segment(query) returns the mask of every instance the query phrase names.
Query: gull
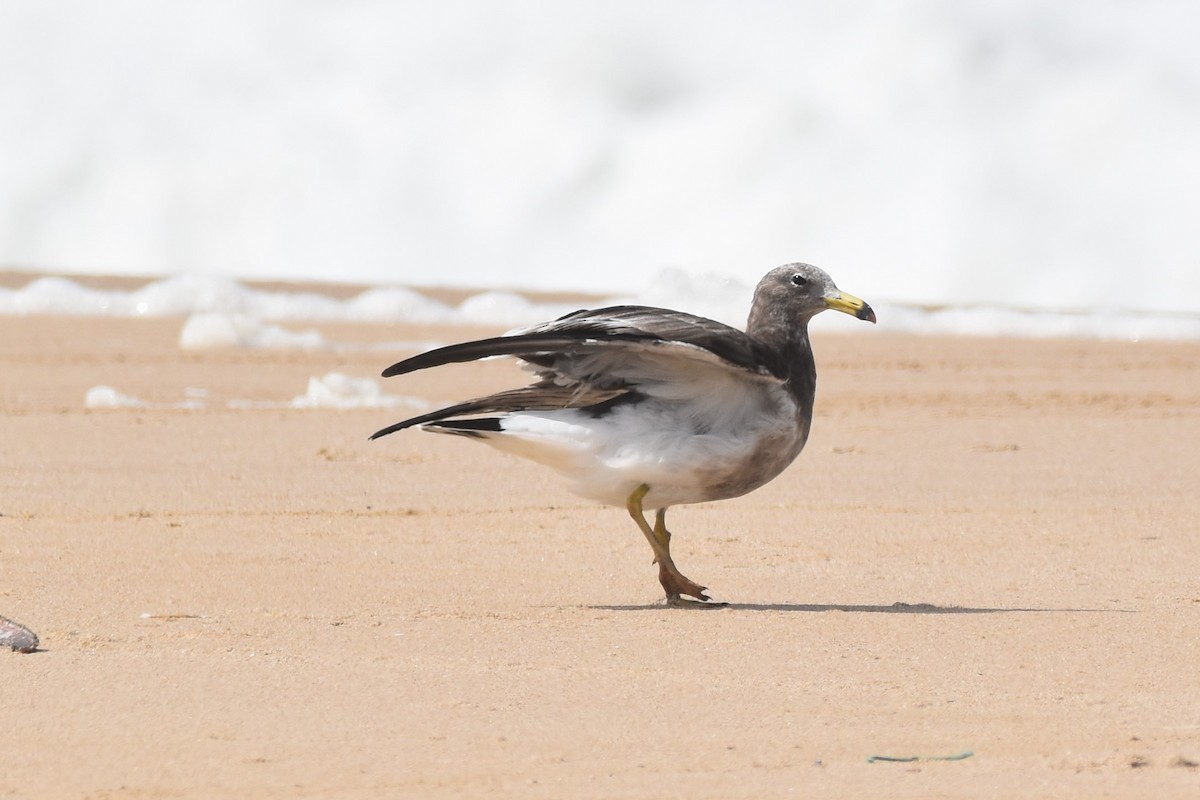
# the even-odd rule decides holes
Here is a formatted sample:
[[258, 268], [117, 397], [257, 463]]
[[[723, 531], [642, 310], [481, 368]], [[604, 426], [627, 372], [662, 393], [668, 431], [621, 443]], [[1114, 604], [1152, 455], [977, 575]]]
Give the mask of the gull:
[[[463, 402], [389, 425], [370, 436], [372, 440], [410, 427], [466, 437], [552, 468], [570, 480], [570, 490], [583, 497], [626, 509], [651, 546], [668, 605], [713, 605], [705, 587], [683, 576], [672, 559], [665, 512], [672, 506], [734, 498], [755, 490], [778, 476], [799, 455], [810, 433], [817, 373], [808, 333], [809, 320], [828, 308], [874, 323], [877, 316], [865, 301], [839, 290], [827, 273], [807, 263], [790, 263], [769, 271], [756, 286], [745, 331], [699, 316], [669, 309], [628, 305], [576, 311], [551, 321], [495, 337], [438, 348], [396, 363], [381, 373], [386, 378], [442, 365], [498, 356], [516, 356], [537, 379], [530, 385]], [[656, 512], [653, 526], [646, 520], [646, 509]]]

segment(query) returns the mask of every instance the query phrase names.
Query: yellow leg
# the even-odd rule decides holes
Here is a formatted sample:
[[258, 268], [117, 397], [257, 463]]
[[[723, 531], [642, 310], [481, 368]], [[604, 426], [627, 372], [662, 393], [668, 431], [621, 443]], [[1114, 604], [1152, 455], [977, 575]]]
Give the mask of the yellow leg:
[[628, 496], [626, 504], [628, 512], [648, 541], [655, 555], [654, 562], [659, 564], [659, 579], [665, 591], [668, 604], [679, 605], [684, 603], [680, 596], [685, 594], [707, 602], [711, 599], [704, 594], [706, 587], [701, 586], [682, 575], [674, 564], [669, 551], [669, 546], [671, 535], [665, 525], [665, 509], [658, 509], [655, 525], [652, 529], [645, 518], [642, 503], [650, 488], [648, 484], [641, 484]]
[[[642, 502], [650, 487], [644, 483], [636, 488], [627, 499], [626, 505], [628, 512], [645, 536], [655, 554], [654, 563], [661, 563], [670, 560], [668, 544], [660, 540], [655, 530], [650, 527], [644, 516]], [[659, 518], [661, 519], [666, 510], [659, 510]]]
[[669, 553], [669, 547], [671, 534], [665, 525], [665, 517], [666, 509], [657, 509], [655, 526], [653, 532], [656, 539]]

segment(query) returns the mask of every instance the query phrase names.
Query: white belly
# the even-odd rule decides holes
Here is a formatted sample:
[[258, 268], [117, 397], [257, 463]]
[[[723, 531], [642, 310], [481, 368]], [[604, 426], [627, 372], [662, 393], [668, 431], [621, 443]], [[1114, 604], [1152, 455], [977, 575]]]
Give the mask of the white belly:
[[798, 455], [807, 437], [808, 420], [797, 421], [795, 405], [785, 392], [774, 387], [743, 397], [731, 410], [727, 404], [647, 400], [598, 417], [577, 409], [536, 412], [517, 412], [503, 417], [500, 432], [488, 432], [481, 438], [497, 449], [542, 463], [567, 477], [575, 494], [612, 505], [624, 506], [629, 495], [642, 483], [651, 487], [642, 504], [651, 509], [739, 496], [755, 489], [777, 476]]

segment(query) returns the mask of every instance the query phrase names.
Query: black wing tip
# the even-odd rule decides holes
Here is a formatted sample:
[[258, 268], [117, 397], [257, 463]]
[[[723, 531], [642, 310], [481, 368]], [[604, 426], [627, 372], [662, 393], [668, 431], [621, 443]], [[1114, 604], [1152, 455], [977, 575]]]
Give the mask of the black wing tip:
[[368, 441], [372, 441], [395, 432], [408, 428], [415, 424], [419, 420], [413, 419], [402, 421], [386, 427], [375, 432], [368, 437]]
[[391, 365], [382, 371], [381, 376], [385, 378], [406, 374], [430, 367], [451, 363], [452, 359], [444, 360], [438, 357], [451, 348], [437, 348], [405, 359]]
[[502, 336], [453, 344], [437, 348], [415, 355], [389, 366], [380, 374], [386, 378], [453, 363], [459, 363], [477, 360], [491, 356], [517, 354], [528, 349], [524, 337], [514, 336]]
[[430, 419], [428, 415], [402, 421], [375, 432], [368, 437], [368, 442], [407, 428], [418, 426], [436, 429], [443, 432], [476, 437], [482, 437], [492, 432], [498, 432], [502, 430], [501, 419], [497, 417], [477, 418], [450, 420]]
[[381, 377], [387, 378], [402, 374], [408, 371], [405, 367], [406, 362], [399, 362], [392, 365], [381, 372]]

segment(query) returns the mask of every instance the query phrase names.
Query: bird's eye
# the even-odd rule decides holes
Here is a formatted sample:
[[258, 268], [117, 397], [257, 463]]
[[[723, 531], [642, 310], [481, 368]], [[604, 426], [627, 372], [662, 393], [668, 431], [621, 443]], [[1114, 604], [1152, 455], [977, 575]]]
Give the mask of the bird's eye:
[[799, 273], [796, 273], [791, 276], [791, 281], [794, 285], [799, 286], [803, 286], [807, 284], [808, 280], [805, 276]]

